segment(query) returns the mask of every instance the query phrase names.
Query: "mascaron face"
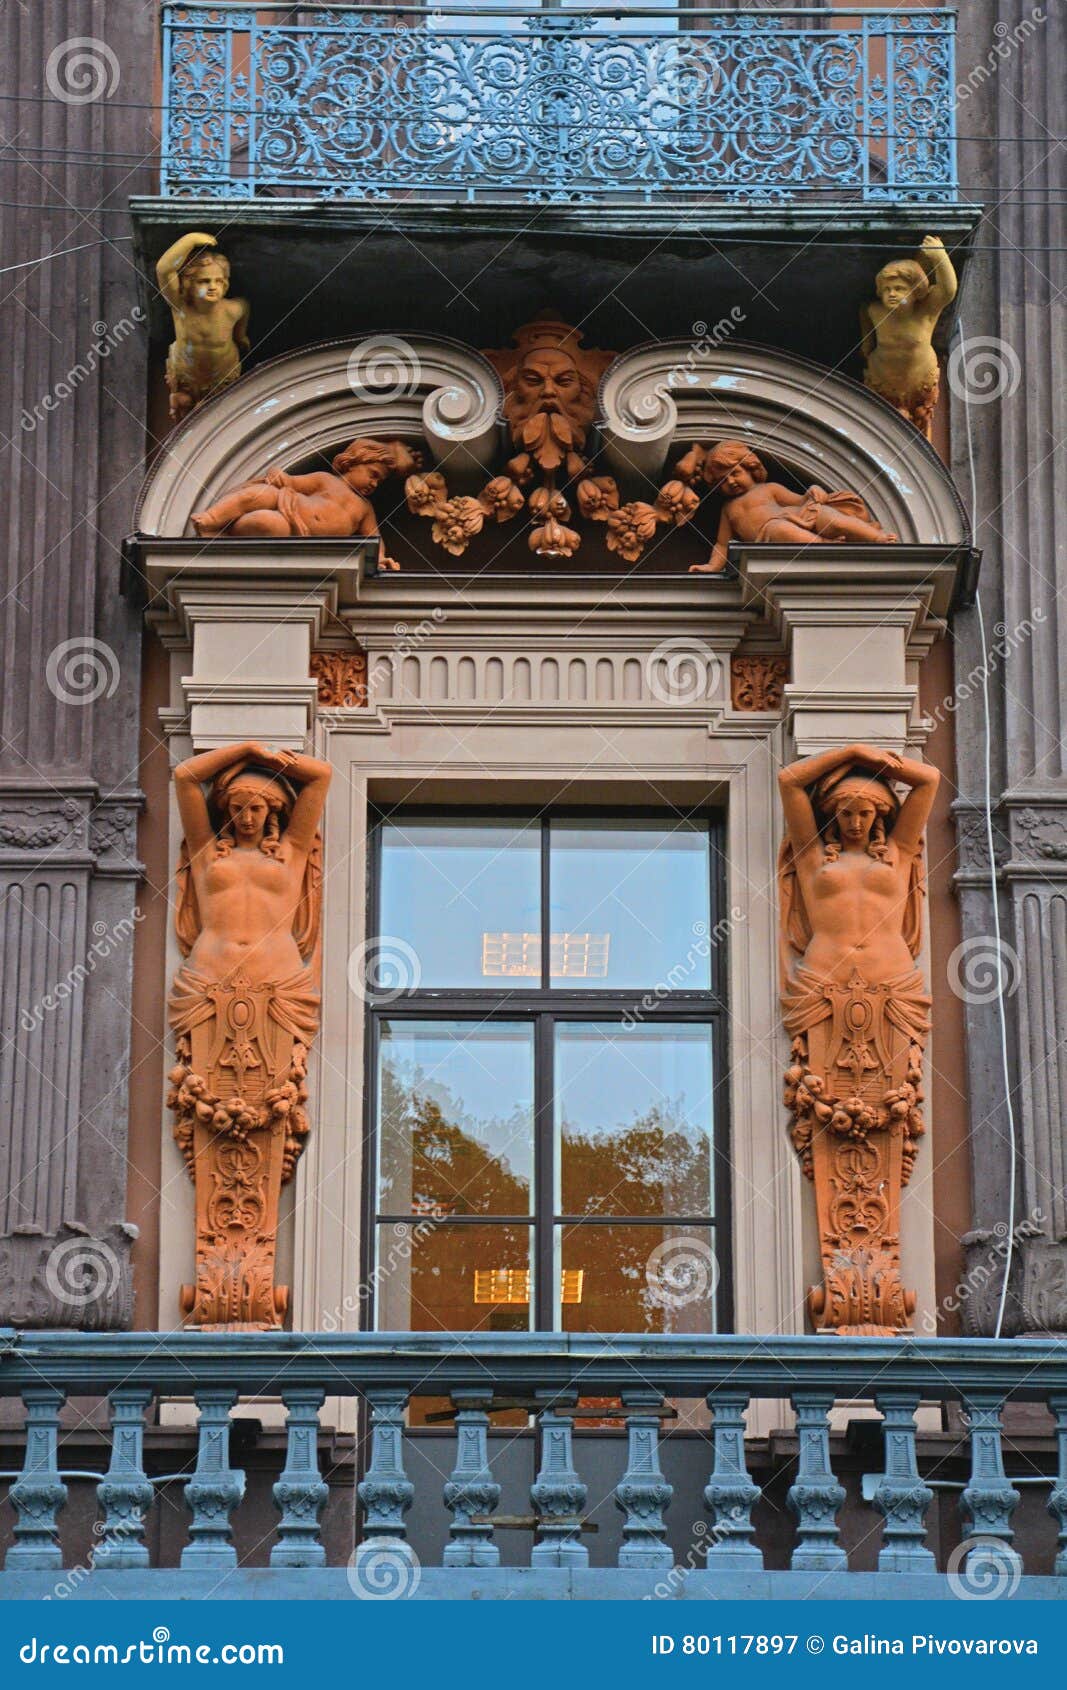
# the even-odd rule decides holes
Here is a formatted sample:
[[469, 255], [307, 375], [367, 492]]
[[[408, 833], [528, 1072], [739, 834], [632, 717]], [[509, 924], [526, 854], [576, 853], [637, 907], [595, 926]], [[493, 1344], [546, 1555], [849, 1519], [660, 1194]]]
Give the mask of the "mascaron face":
[[508, 413], [519, 420], [541, 413], [560, 413], [578, 421], [589, 408], [576, 365], [567, 354], [557, 350], [541, 349], [528, 354], [514, 377], [508, 399]]

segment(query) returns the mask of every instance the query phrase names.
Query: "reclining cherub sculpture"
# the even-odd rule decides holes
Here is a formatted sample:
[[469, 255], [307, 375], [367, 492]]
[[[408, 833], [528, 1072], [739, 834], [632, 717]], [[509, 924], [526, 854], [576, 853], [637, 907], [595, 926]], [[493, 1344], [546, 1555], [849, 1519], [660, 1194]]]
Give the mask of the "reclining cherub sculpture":
[[[398, 440], [382, 441], [366, 438], [353, 441], [332, 460], [332, 472], [318, 471], [296, 475], [275, 468], [223, 495], [215, 504], [192, 515], [191, 522], [200, 536], [335, 538], [379, 535], [377, 518], [369, 498], [391, 474], [408, 475], [420, 466], [420, 455]], [[400, 566], [383, 555], [379, 561], [381, 567], [395, 569]]]
[[699, 476], [724, 498], [715, 544], [708, 562], [690, 566], [690, 572], [719, 572], [726, 566], [729, 541], [788, 545], [820, 543], [896, 544], [898, 537], [875, 523], [862, 499], [851, 491], [829, 492], [815, 484], [801, 494], [770, 480], [762, 460], [743, 442], [727, 440], [709, 450], [696, 445], [677, 465], [678, 474], [687, 484]]

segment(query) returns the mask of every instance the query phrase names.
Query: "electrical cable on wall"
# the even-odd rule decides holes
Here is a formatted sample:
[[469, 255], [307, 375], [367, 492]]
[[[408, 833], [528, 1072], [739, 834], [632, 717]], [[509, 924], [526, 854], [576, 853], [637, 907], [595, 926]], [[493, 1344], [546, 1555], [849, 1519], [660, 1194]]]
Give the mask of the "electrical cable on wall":
[[[975, 598], [982, 658], [984, 815], [989, 864], [989, 877], [997, 968], [1001, 969], [1002, 942], [998, 895], [993, 818], [991, 755], [992, 724], [989, 691], [989, 664], [986, 631], [980, 590], [976, 590]], [[1009, 1129], [1010, 1161], [1007, 1236], [1003, 1276], [994, 1337], [1001, 1338], [1014, 1251], [1014, 1222], [1016, 1191], [1017, 1133], [1012, 1093], [1002, 972], [997, 1002], [1005, 1103]], [[978, 525], [977, 486], [969, 400], [965, 399], [963, 407], [971, 493], [971, 521], [972, 541], [976, 538]], [[960, 341], [965, 348], [966, 336], [961, 315], [956, 325]]]

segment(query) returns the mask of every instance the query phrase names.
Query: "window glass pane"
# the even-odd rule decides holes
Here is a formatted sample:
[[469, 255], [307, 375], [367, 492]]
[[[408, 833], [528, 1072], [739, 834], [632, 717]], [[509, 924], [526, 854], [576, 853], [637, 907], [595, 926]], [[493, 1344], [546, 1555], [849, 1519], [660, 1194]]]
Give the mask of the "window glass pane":
[[531, 1227], [517, 1224], [437, 1224], [425, 1219], [412, 1224], [382, 1223], [378, 1229], [378, 1256], [376, 1270], [377, 1330], [427, 1330], [504, 1332], [529, 1330], [532, 1324], [530, 1285], [532, 1280]]
[[388, 959], [393, 940], [410, 949], [414, 961], [397, 945], [399, 978], [379, 980], [382, 987], [500, 987], [509, 974], [540, 981], [540, 828], [534, 823], [404, 819], [383, 824], [379, 928], [383, 963]]
[[662, 825], [641, 821], [596, 822], [560, 821], [551, 825], [550, 881], [552, 945], [551, 981], [554, 986], [601, 989], [638, 987], [696, 991], [710, 988], [710, 842], [706, 825], [682, 823]]
[[671, 1225], [579, 1224], [557, 1227], [557, 1253], [561, 1282], [560, 1329], [574, 1332], [706, 1333], [714, 1330], [714, 1295], [718, 1280], [714, 1229]]
[[527, 1214], [532, 1205], [534, 1044], [532, 1025], [520, 1023], [415, 1022], [396, 1019], [381, 1022], [378, 1089], [379, 1155], [378, 1210], [386, 1214]]
[[673, 1215], [713, 1216], [713, 1083], [712, 1032], [708, 1026], [674, 1024], [630, 1027], [597, 1023], [557, 1023], [555, 1031], [555, 1114], [557, 1145], [557, 1212], [563, 1214]]

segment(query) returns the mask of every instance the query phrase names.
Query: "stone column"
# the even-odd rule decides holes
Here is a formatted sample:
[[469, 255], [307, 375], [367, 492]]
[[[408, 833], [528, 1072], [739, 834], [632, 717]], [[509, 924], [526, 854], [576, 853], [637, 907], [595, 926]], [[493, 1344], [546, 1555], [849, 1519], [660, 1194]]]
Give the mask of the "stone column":
[[[987, 144], [964, 149], [964, 192], [989, 206], [984, 227], [996, 259], [975, 269], [949, 371], [954, 468], [960, 489], [974, 488], [976, 543], [983, 547], [984, 650], [976, 611], [956, 621], [958, 826], [965, 971], [960, 984], [967, 1009], [974, 1231], [967, 1237], [964, 1318], [967, 1331], [987, 1336], [996, 1330], [1009, 1235], [1013, 1234], [1004, 1333], [1067, 1332], [1067, 1207], [1064, 1203], [1067, 1067], [1060, 1045], [1067, 988], [1067, 722], [1063, 683], [1065, 555], [1062, 482], [1067, 417], [1062, 376], [1067, 350], [1067, 320], [1062, 295], [1063, 207], [1057, 204], [1062, 155], [1050, 137], [1063, 132], [1067, 17], [1064, 7], [1020, 8], [1007, 27], [997, 0], [977, 0], [960, 13], [957, 63], [966, 98], [960, 127]], [[988, 677], [997, 884], [1004, 951], [996, 958], [989, 855], [984, 822], [986, 739], [981, 675]], [[1005, 1018], [1016, 1130], [1014, 1211], [1008, 1212], [1012, 1147], [1003, 1071], [1001, 1009]]]
[[[137, 911], [139, 616], [119, 592], [120, 550], [143, 469], [147, 331], [121, 212], [127, 194], [151, 191], [152, 95], [158, 23], [149, 7], [101, 8], [90, 0], [66, 0], [63, 5], [0, 7], [0, 55], [28, 96], [9, 119], [20, 144], [3, 163], [4, 340], [10, 373], [1, 397], [6, 537], [0, 594], [0, 960], [4, 992], [0, 1046], [0, 1325], [111, 1328], [129, 1324], [131, 1308], [129, 1253], [135, 1229], [126, 1223], [126, 1160], [132, 947]], [[123, 174], [85, 170], [86, 157], [144, 159], [146, 167]], [[24, 161], [36, 156], [53, 159], [40, 177]]]

